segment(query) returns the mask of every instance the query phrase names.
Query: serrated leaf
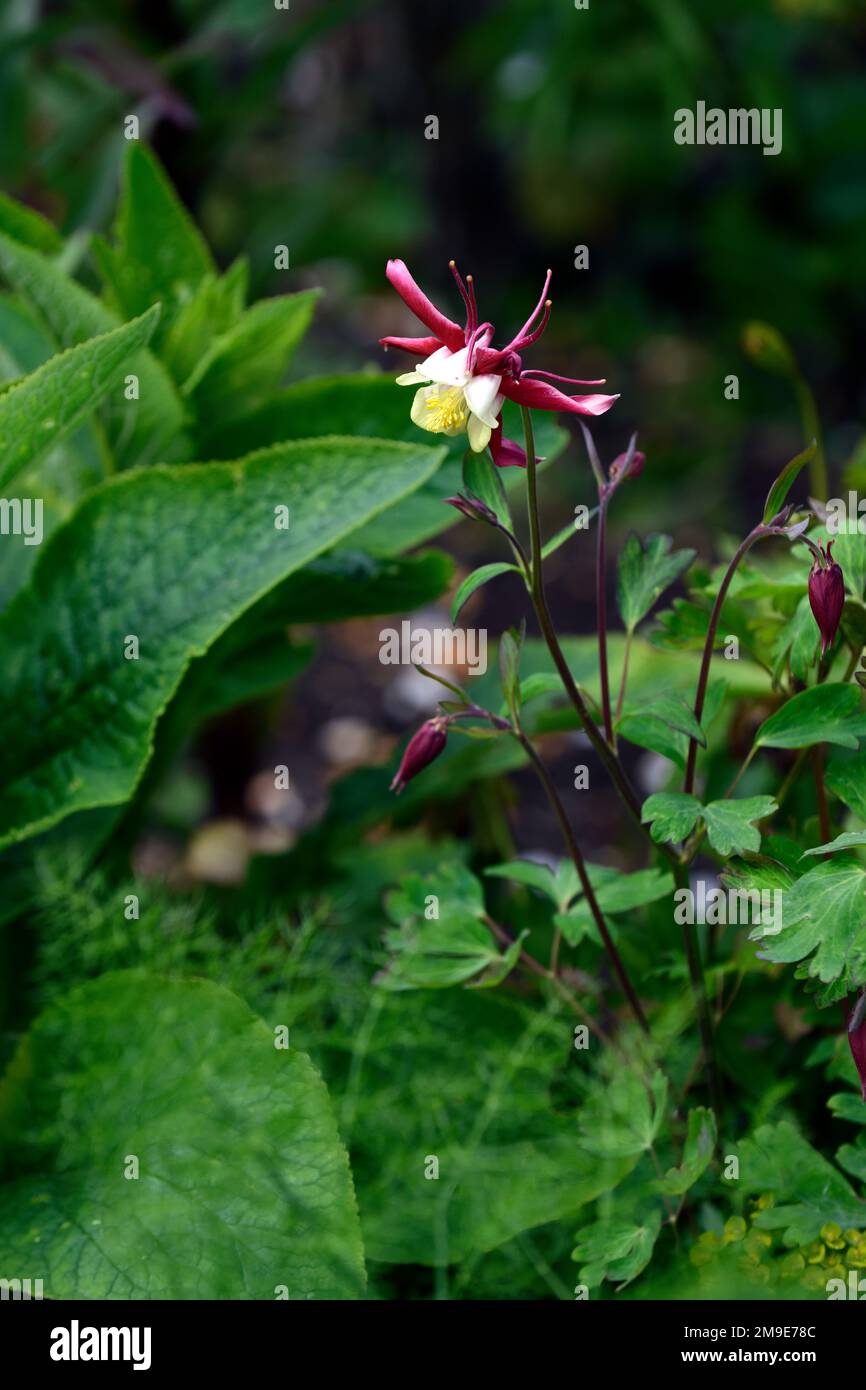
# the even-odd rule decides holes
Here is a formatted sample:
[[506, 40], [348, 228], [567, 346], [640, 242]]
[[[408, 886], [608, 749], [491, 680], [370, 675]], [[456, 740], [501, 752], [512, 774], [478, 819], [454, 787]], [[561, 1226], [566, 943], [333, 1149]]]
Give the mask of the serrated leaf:
[[0, 232], [11, 238], [47, 255], [58, 255], [63, 247], [63, 239], [51, 223], [34, 209], [18, 202], [0, 193]]
[[794, 882], [782, 896], [782, 931], [758, 927], [750, 934], [752, 939], [761, 941], [761, 955], [774, 962], [789, 963], [808, 959], [808, 974], [827, 984], [847, 970], [852, 986], [866, 976], [866, 871], [854, 861], [823, 861]]
[[572, 1254], [574, 1260], [585, 1263], [578, 1273], [579, 1282], [590, 1288], [596, 1288], [606, 1279], [623, 1287], [639, 1275], [650, 1261], [661, 1224], [661, 1214], [658, 1210], [650, 1212], [641, 1224], [622, 1220], [605, 1219], [583, 1228], [578, 1233], [578, 1242]]
[[128, 143], [116, 228], [117, 246], [97, 248], [97, 257], [107, 278], [117, 310], [124, 317], [136, 316], [158, 301], [165, 305], [165, 317], [159, 337], [163, 339], [180, 306], [191, 299], [203, 278], [214, 273], [215, 266], [209, 250], [154, 154], [139, 141]]
[[832, 1222], [843, 1228], [866, 1228], [866, 1203], [857, 1198], [846, 1179], [806, 1141], [791, 1123], [786, 1121], [775, 1125], [764, 1125], [739, 1145], [739, 1178], [736, 1185], [741, 1192], [770, 1194], [776, 1198], [775, 1205], [754, 1215], [754, 1224], [762, 1230], [781, 1230], [786, 1244], [803, 1246], [817, 1239], [823, 1226]]
[[[239, 998], [212, 982], [165, 980], [137, 970], [106, 975], [64, 996], [43, 1013], [21, 1044], [1, 1089], [0, 1107], [8, 1168], [0, 1196], [0, 1265], [43, 1278], [46, 1297], [57, 1299], [274, 1299], [278, 1286], [287, 1286], [290, 1299], [363, 1297], [362, 1246], [347, 1156], [339, 1137], [324, 1083], [304, 1053], [275, 1047], [273, 1033]], [[139, 1159], [136, 1181], [124, 1177], [129, 1154]]]
[[654, 793], [643, 803], [641, 815], [642, 822], [651, 824], [651, 838], [657, 843], [680, 843], [691, 833], [702, 813], [701, 802], [691, 794], [672, 792]]
[[648, 1087], [637, 1071], [618, 1071], [604, 1083], [597, 1081], [589, 1099], [579, 1112], [578, 1121], [581, 1143], [589, 1152], [604, 1158], [632, 1156], [649, 1150], [655, 1140], [664, 1117], [667, 1097], [667, 1082], [660, 1070], [656, 1069]]
[[761, 839], [760, 833], [753, 823], [772, 815], [778, 808], [774, 798], [767, 796], [756, 796], [748, 798], [716, 800], [703, 807], [702, 814], [706, 824], [708, 838], [713, 848], [724, 857], [749, 851], [755, 852], [760, 849]]
[[160, 314], [156, 307], [132, 322], [56, 356], [0, 396], [0, 487], [6, 483], [77, 429], [129, 369], [131, 358], [147, 343]]
[[[598, 906], [605, 917], [638, 910], [645, 905], [666, 898], [673, 891], [673, 880], [668, 872], [656, 869], [638, 870], [629, 874], [606, 870], [597, 865], [588, 865], [588, 871]], [[555, 921], [570, 945], [576, 945], [583, 939], [596, 933], [595, 919], [585, 898], [581, 896], [568, 910], [557, 915]], [[579, 882], [574, 881], [572, 896], [581, 891]]]
[[[188, 440], [184, 434], [185, 412], [167, 370], [146, 348], [130, 359], [128, 371], [139, 377], [139, 399], [122, 399], [103, 410], [106, 428], [118, 468], [126, 468], [156, 461], [171, 462], [188, 456]], [[63, 273], [51, 261], [0, 233], [0, 272], [37, 311], [61, 346], [67, 349], [117, 328], [121, 321], [95, 297]]]
[[279, 386], [295, 349], [308, 328], [320, 290], [313, 289], [258, 302], [247, 309], [229, 329], [214, 340], [184, 385], [184, 393], [192, 398], [197, 411], [205, 417], [209, 431], [237, 417], [263, 401]]
[[662, 535], [650, 535], [644, 544], [636, 535], [630, 535], [619, 557], [617, 591], [620, 614], [627, 630], [632, 631], [649, 612], [664, 590], [688, 568], [695, 556], [695, 550], [671, 551], [672, 538]]
[[860, 692], [851, 685], [835, 683], [814, 686], [795, 695], [761, 725], [755, 738], [755, 746], [792, 749], [812, 746], [817, 743], [826, 742], [853, 749], [858, 747], [858, 738], [866, 732], [866, 714], [862, 713]]
[[[441, 451], [381, 442], [333, 439], [290, 443], [232, 463], [158, 468], [120, 476], [90, 494], [73, 518], [44, 545], [31, 585], [17, 595], [0, 619], [0, 647], [5, 673], [0, 699], [6, 737], [0, 752], [0, 843], [12, 843], [40, 832], [76, 810], [120, 803], [133, 793], [150, 754], [155, 725], [193, 656], [201, 655], [232, 622], [273, 587], [410, 490], [439, 466]], [[289, 507], [289, 530], [274, 528], [274, 502]], [[123, 658], [127, 635], [139, 638], [139, 660]]]
[[451, 613], [451, 622], [455, 623], [461, 610], [470, 597], [480, 588], [490, 580], [510, 571], [520, 573], [516, 566], [507, 562], [495, 562], [479, 567], [467, 576], [458, 587], [452, 602]]

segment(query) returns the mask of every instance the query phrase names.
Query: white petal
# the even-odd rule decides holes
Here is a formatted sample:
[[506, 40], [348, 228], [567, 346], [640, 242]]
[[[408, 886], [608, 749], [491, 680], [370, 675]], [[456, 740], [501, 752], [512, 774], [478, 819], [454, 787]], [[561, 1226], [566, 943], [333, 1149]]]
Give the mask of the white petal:
[[470, 414], [467, 426], [467, 431], [470, 447], [476, 453], [482, 452], [488, 445], [493, 428], [480, 420], [475, 414]]
[[422, 372], [416, 370], [396, 377], [396, 384], [405, 386], [429, 382], [429, 378]]
[[491, 374], [481, 374], [471, 378], [464, 388], [466, 400], [472, 413], [492, 429], [496, 426], [498, 410], [494, 410], [502, 376]]
[[463, 385], [467, 379], [466, 363], [468, 352], [468, 347], [453, 353], [446, 347], [442, 347], [420, 364], [418, 370], [424, 373], [430, 381], [445, 385]]
[[420, 388], [415, 394], [410, 411], [410, 417], [416, 425], [426, 430], [431, 431], [431, 414], [427, 407], [427, 401], [430, 390], [429, 386]]

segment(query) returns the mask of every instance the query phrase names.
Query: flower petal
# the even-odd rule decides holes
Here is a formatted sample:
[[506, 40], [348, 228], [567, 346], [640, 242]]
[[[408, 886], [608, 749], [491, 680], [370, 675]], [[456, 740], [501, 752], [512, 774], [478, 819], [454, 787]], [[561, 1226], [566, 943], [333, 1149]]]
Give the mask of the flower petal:
[[442, 347], [418, 365], [420, 369], [430, 381], [449, 386], [463, 386], [467, 379], [466, 364], [469, 350], [465, 347], [454, 353], [448, 347]]
[[441, 340], [433, 336], [416, 338], [408, 337], [389, 336], [379, 339], [380, 344], [386, 348], [391, 347], [426, 358], [442, 346]]
[[526, 467], [527, 457], [523, 448], [518, 444], [511, 440], [504, 438], [500, 419], [491, 437], [490, 444], [491, 453], [494, 464], [498, 467], [508, 467], [513, 466]]
[[477, 453], [483, 452], [490, 440], [493, 428], [480, 420], [475, 414], [470, 414], [467, 424], [467, 433], [471, 449]]
[[420, 371], [412, 371], [414, 372], [404, 373], [395, 379], [397, 385], [404, 386], [422, 384], [429, 384], [429, 377], [424, 373]]
[[471, 412], [491, 428], [495, 428], [501, 407], [502, 398], [499, 392], [501, 378], [496, 375], [487, 374], [474, 376], [465, 384], [464, 391], [466, 400]]
[[444, 315], [433, 305], [414, 280], [404, 262], [400, 258], [387, 261], [386, 274], [389, 281], [408, 307], [432, 334], [455, 351], [464, 346], [464, 330]]
[[601, 415], [611, 408], [619, 396], [615, 395], [608, 396], [599, 394], [568, 396], [548, 383], [534, 379], [527, 380], [522, 377], [518, 382], [503, 377], [501, 386], [502, 394], [519, 404], [532, 408], [589, 415]]

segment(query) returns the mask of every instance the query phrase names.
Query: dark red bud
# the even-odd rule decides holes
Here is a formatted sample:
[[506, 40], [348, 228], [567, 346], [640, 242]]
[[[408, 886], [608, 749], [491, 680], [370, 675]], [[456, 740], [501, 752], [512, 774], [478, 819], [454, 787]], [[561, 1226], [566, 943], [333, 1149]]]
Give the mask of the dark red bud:
[[454, 507], [468, 518], [483, 521], [494, 526], [499, 526], [499, 521], [494, 511], [482, 501], [473, 495], [467, 497], [462, 494], [458, 494], [445, 499], [446, 503]]
[[629, 466], [626, 468], [629, 458], [628, 453], [622, 453], [615, 458], [610, 468], [610, 480], [614, 482], [639, 476], [643, 471], [645, 463], [645, 456], [643, 452], [635, 450], [632, 455]]
[[852, 1054], [860, 1080], [862, 1097], [866, 1102], [866, 994], [860, 998], [848, 1020], [848, 1038]]
[[831, 556], [832, 539], [825, 548], [820, 546], [821, 554], [815, 558], [809, 577], [808, 590], [810, 605], [821, 635], [821, 653], [823, 657], [834, 639], [839, 625], [845, 600], [844, 576], [841, 568]]
[[397, 772], [389, 789], [400, 793], [406, 784], [438, 757], [445, 746], [447, 738], [447, 720], [437, 716], [425, 722], [416, 732], [409, 741]]

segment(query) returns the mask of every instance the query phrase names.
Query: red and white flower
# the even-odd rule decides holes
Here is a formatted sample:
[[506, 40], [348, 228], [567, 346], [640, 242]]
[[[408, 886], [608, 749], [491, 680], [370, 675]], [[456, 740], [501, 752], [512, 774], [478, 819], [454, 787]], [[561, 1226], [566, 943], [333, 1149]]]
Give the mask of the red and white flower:
[[551, 276], [549, 270], [538, 304], [522, 328], [503, 349], [493, 348], [493, 324], [479, 322], [472, 276], [464, 283], [453, 261], [450, 266], [466, 309], [466, 322], [463, 328], [440, 312], [419, 288], [402, 260], [390, 260], [386, 270], [387, 279], [430, 334], [423, 338], [385, 337], [381, 341], [384, 347], [395, 347], [423, 358], [415, 370], [397, 377], [398, 384], [418, 386], [410, 412], [414, 423], [427, 430], [452, 436], [466, 432], [471, 450], [481, 452], [489, 446], [495, 463], [500, 466], [526, 466], [524, 449], [502, 435], [501, 412], [506, 399], [531, 408], [596, 416], [605, 413], [619, 397], [599, 394], [568, 395], [552, 384], [601, 385], [605, 380], [581, 381], [534, 369], [524, 371], [521, 353], [541, 336], [549, 321], [551, 302], [547, 297]]

